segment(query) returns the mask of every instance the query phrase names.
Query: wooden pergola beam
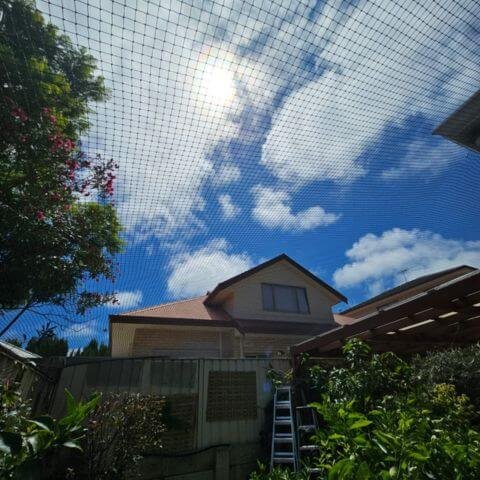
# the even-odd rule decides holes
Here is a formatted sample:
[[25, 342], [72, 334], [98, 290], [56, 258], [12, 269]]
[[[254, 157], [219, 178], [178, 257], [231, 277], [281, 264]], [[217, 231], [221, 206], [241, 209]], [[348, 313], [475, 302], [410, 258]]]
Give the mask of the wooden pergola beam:
[[[394, 346], [397, 352], [400, 345], [403, 352], [410, 351], [419, 348], [427, 349], [431, 346], [438, 347], [442, 345], [451, 345], [452, 339], [438, 338], [438, 335], [448, 335], [461, 330], [462, 336], [467, 334], [471, 338], [454, 339], [467, 343], [472, 341], [471, 337], [480, 338], [480, 331], [476, 321], [470, 324], [471, 318], [480, 317], [480, 308], [474, 305], [480, 305], [480, 271], [478, 270], [440, 285], [428, 291], [405, 300], [386, 307], [357, 320], [355, 323], [337, 328], [292, 347], [292, 352], [294, 356], [306, 351], [315, 351], [321, 354], [339, 350], [346, 340], [353, 337], [359, 337], [375, 345]], [[416, 327], [415, 325], [428, 320], [434, 321]], [[398, 340], [393, 340], [393, 336], [398, 336]], [[407, 327], [413, 327], [406, 330], [400, 330]]]

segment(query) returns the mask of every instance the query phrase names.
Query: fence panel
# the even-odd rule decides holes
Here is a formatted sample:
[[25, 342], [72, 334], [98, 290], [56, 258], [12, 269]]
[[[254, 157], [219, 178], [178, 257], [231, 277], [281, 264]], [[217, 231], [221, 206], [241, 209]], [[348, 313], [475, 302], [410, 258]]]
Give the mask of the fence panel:
[[172, 403], [173, 409], [180, 415], [186, 415], [192, 424], [192, 431], [186, 436], [175, 438], [178, 444], [178, 448], [191, 449], [198, 449], [221, 444], [238, 444], [258, 441], [260, 432], [264, 427], [265, 418], [264, 411], [272, 397], [271, 385], [267, 378], [268, 367], [286, 371], [290, 365], [287, 359], [174, 359], [152, 358], [130, 358], [128, 359], [105, 359], [66, 366], [61, 373], [51, 411], [56, 416], [62, 415], [65, 407], [64, 388], [69, 389], [75, 397], [85, 399], [94, 391], [105, 393], [138, 392], [165, 396]]

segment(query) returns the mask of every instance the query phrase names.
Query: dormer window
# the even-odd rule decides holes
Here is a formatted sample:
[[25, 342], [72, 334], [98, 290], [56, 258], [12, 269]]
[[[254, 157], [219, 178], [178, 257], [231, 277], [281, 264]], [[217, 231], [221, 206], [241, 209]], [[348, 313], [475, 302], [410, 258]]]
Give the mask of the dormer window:
[[263, 309], [267, 311], [271, 311], [289, 313], [296, 313], [309, 314], [309, 307], [305, 288], [282, 285], [270, 284], [262, 284], [262, 289]]

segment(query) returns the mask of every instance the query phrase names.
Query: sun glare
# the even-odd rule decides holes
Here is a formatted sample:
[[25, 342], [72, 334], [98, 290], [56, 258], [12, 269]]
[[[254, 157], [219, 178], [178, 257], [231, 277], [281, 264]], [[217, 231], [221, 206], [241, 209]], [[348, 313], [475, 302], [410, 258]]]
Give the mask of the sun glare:
[[223, 65], [207, 60], [201, 75], [201, 88], [200, 92], [202, 96], [205, 96], [206, 101], [219, 105], [228, 105], [233, 100], [235, 93], [234, 77], [232, 72]]

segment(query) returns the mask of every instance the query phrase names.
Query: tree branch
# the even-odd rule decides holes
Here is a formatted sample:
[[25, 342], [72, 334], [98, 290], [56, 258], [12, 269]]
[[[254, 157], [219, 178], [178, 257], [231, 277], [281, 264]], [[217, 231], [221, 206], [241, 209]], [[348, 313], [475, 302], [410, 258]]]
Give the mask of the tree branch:
[[32, 306], [32, 302], [27, 302], [13, 318], [0, 332], [0, 338], [5, 334], [28, 309]]

